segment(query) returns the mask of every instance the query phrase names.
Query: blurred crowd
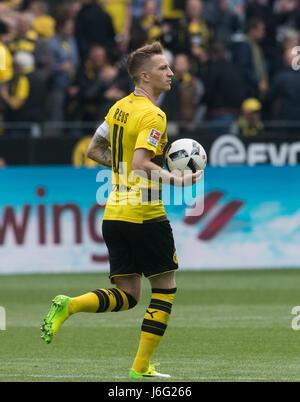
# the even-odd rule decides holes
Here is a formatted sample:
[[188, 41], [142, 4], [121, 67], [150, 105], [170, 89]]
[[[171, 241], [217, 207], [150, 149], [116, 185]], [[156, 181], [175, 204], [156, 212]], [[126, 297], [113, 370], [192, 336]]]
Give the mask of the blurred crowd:
[[205, 122], [213, 123], [217, 131], [252, 136], [262, 132], [265, 120], [300, 121], [300, 77], [299, 72], [300, 36], [300, 0], [88, 0], [68, 1], [12, 0], [0, 2], [0, 133], [13, 133], [8, 122], [18, 123], [25, 122], [46, 123], [46, 135], [63, 135], [64, 122], [95, 122], [103, 119], [109, 107], [132, 90], [133, 85], [126, 71], [126, 60], [129, 52], [148, 42], [159, 40], [163, 44], [166, 55], [175, 75], [174, 83], [170, 92], [163, 94], [158, 101], [159, 106], [167, 113], [168, 121], [182, 121], [191, 131]]

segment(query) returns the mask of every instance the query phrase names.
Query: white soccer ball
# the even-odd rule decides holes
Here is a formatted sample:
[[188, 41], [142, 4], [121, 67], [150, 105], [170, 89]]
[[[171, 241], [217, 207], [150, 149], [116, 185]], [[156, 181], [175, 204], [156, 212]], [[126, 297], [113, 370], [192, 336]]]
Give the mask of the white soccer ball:
[[207, 162], [207, 156], [205, 151], [201, 144], [194, 140], [185, 138], [174, 141], [171, 145], [170, 145], [165, 154], [165, 160], [167, 168], [171, 172], [178, 170], [181, 172], [190, 170], [194, 173], [198, 170], [204, 170], [206, 166]]

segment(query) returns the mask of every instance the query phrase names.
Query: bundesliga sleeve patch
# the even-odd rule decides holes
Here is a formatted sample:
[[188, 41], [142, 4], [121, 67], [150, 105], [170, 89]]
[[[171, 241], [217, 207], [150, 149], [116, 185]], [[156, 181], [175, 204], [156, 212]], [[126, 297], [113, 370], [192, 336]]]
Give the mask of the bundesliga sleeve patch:
[[151, 145], [155, 147], [157, 147], [161, 136], [161, 134], [158, 130], [152, 129], [148, 137], [147, 142]]

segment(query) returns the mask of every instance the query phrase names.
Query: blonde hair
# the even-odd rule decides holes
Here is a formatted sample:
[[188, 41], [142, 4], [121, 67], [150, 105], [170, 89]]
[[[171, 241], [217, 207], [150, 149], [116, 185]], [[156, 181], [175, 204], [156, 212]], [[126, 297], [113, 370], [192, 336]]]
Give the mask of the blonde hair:
[[163, 50], [162, 46], [160, 42], [157, 41], [139, 48], [131, 53], [128, 58], [127, 65], [127, 69], [129, 74], [135, 83], [138, 83], [140, 78], [139, 73], [143, 65], [154, 55], [159, 55], [163, 54]]

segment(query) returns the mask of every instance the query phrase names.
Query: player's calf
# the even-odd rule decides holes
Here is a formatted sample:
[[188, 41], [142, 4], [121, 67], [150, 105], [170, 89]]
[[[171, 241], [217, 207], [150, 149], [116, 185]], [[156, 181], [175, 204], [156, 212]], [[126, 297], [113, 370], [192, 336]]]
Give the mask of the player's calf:
[[149, 371], [150, 363], [151, 358], [154, 352], [166, 330], [170, 316], [174, 298], [177, 288], [167, 289], [152, 288], [152, 297], [144, 318], [142, 325], [142, 329], [139, 347], [135, 360], [132, 367], [133, 372], [138, 373], [145, 373]]
[[138, 302], [128, 293], [118, 288], [103, 289], [104, 288], [95, 290], [81, 296], [72, 298], [70, 300], [69, 311], [70, 315], [75, 313], [82, 312], [92, 312], [96, 313], [111, 312], [115, 312], [127, 310], [133, 308]]
[[128, 310], [136, 306], [137, 302], [136, 299], [127, 292], [118, 288], [113, 288], [109, 289], [99, 289], [92, 292], [96, 294], [99, 300], [99, 306], [97, 312], [115, 312]]

